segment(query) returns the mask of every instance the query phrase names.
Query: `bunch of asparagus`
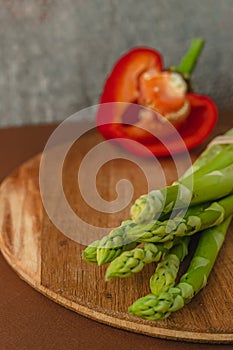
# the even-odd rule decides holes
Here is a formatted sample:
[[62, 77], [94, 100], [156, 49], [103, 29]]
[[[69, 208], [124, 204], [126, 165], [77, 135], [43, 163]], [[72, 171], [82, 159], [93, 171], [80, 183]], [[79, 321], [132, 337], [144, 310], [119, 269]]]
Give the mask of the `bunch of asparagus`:
[[[206, 285], [208, 277], [212, 269], [223, 242], [233, 214], [233, 144], [228, 142], [233, 135], [233, 128], [221, 137], [221, 142], [211, 143], [195, 162], [178, 181], [165, 188], [153, 191], [137, 199], [131, 209], [131, 219], [123, 222], [122, 224], [100, 240], [94, 242], [83, 251], [83, 257], [86, 261], [100, 265], [110, 263], [106, 272], [106, 280], [119, 277], [127, 277], [142, 270], [146, 263], [158, 262], [156, 268], [150, 280], [151, 293], [135, 301], [129, 308], [129, 312], [133, 315], [151, 320], [156, 320], [168, 317], [171, 313], [180, 309], [186, 304]], [[198, 244], [187, 271], [177, 283], [177, 276], [181, 262], [188, 255], [190, 239], [193, 234], [198, 234]]]

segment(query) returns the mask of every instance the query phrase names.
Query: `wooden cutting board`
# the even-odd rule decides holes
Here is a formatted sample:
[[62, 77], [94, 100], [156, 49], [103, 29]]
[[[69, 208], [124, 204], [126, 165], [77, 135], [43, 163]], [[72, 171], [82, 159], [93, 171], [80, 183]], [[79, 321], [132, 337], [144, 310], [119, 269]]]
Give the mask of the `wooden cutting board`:
[[[187, 306], [167, 319], [155, 322], [142, 320], [128, 315], [127, 308], [133, 301], [149, 292], [149, 278], [155, 269], [153, 264], [145, 267], [143, 271], [130, 278], [105, 282], [104, 278], [106, 266], [98, 267], [82, 260], [81, 255], [84, 246], [73, 241], [61, 233], [52, 223], [44, 210], [40, 195], [38, 178], [39, 174], [40, 154], [22, 165], [3, 182], [0, 188], [0, 245], [2, 253], [8, 262], [19, 275], [33, 287], [56, 302], [83, 315], [112, 326], [152, 336], [164, 338], [200, 342], [233, 343], [233, 337], [233, 284], [232, 280], [233, 252], [233, 226], [230, 227], [226, 240], [209, 279], [207, 287]], [[64, 191], [71, 207], [82, 218], [93, 225], [102, 225], [106, 227], [113, 227], [119, 225], [122, 220], [128, 218], [130, 205], [141, 194], [147, 191], [146, 180], [141, 170], [135, 165], [125, 159], [116, 159], [106, 163], [100, 170], [97, 177], [97, 187], [101, 195], [107, 200], [113, 200], [116, 196], [115, 183], [122, 178], [127, 178], [133, 183], [134, 193], [132, 200], [125, 209], [116, 214], [105, 214], [97, 211], [86, 204], [81, 195], [79, 189], [74, 186], [79, 166], [84, 156], [91, 148], [102, 140], [96, 131], [91, 131], [76, 142], [69, 152], [64, 163], [63, 180]], [[161, 165], [164, 171], [168, 183], [174, 181], [177, 175], [175, 166], [172, 160], [167, 158], [161, 161]], [[145, 160], [144, 166], [150, 168], [150, 160]], [[177, 160], [181, 165], [183, 160], [181, 155]]]

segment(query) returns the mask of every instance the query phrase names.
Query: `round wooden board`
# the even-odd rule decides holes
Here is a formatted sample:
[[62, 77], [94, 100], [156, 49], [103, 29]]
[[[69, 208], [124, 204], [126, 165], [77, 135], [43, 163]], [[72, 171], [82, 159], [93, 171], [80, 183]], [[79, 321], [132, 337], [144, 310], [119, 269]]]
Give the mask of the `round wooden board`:
[[[233, 308], [232, 283], [233, 243], [232, 236], [233, 226], [230, 227], [226, 240], [209, 279], [207, 287], [199, 293], [190, 304], [164, 321], [151, 322], [132, 317], [127, 312], [127, 308], [133, 301], [149, 292], [148, 280], [154, 269], [153, 265], [148, 266], [140, 273], [130, 278], [105, 282], [104, 277], [106, 266], [100, 267], [84, 262], [81, 257], [84, 246], [73, 241], [62, 234], [52, 223], [43, 208], [38, 183], [40, 154], [21, 166], [2, 183], [0, 190], [0, 245], [2, 253], [8, 262], [19, 275], [32, 286], [56, 302], [83, 315], [112, 326], [156, 337], [199, 342], [222, 343], [233, 343]], [[108, 200], [115, 197], [115, 184], [121, 177], [129, 179], [134, 185], [134, 195], [129, 206], [116, 215], [100, 213], [92, 209], [85, 204], [78, 190], [73, 186], [79, 165], [84, 156], [93, 145], [101, 141], [100, 136], [93, 130], [87, 134], [69, 153], [64, 164], [64, 190], [70, 204], [75, 212], [93, 225], [103, 224], [107, 227], [117, 226], [122, 219], [126, 219], [129, 212], [129, 207], [135, 198], [146, 191], [146, 183], [140, 169], [125, 160], [119, 159], [109, 162], [99, 173], [97, 177], [97, 186], [101, 194]], [[176, 175], [173, 162], [169, 159], [163, 159], [161, 163], [168, 183], [176, 179]], [[145, 166], [150, 167], [150, 161], [146, 160]], [[176, 160], [182, 165], [182, 156]]]

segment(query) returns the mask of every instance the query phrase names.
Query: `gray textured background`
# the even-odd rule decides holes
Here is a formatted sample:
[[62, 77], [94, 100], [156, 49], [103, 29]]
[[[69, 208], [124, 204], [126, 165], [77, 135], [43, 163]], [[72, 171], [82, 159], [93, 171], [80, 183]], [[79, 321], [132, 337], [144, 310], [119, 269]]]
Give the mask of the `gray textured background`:
[[63, 119], [82, 108], [97, 103], [105, 79], [116, 59], [128, 48], [138, 45], [152, 46], [163, 53], [166, 65], [177, 64], [188, 46], [192, 37], [200, 36], [206, 39], [206, 45], [193, 78], [196, 90], [213, 97], [221, 110], [233, 110], [233, 74], [232, 70], [233, 46], [233, 0], [227, 0], [124, 0], [62, 0], [58, 1], [40, 0], [17, 1], [0, 0], [0, 65], [1, 69], [0, 80], [0, 126], [44, 122]]

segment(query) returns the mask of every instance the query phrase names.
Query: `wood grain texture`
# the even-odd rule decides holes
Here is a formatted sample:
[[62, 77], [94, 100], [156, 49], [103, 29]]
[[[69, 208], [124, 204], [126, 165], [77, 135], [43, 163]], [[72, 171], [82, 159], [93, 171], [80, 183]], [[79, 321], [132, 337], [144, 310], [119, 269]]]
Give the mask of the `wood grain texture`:
[[[37, 156], [20, 167], [2, 183], [0, 191], [0, 244], [3, 255], [20, 276], [38, 290], [55, 301], [81, 314], [107, 324], [136, 332], [158, 337], [172, 339], [181, 339], [189, 341], [229, 343], [233, 343], [233, 321], [232, 317], [233, 307], [232, 284], [233, 242], [231, 235], [233, 227], [231, 226], [206, 288], [187, 306], [164, 321], [153, 322], [141, 320], [127, 314], [127, 308], [133, 301], [149, 292], [149, 278], [154, 269], [154, 265], [146, 266], [142, 272], [130, 278], [104, 282], [105, 266], [99, 267], [85, 262], [80, 258], [84, 246], [67, 238], [54, 226], [43, 209], [38, 184], [38, 176], [40, 156]], [[146, 191], [146, 181], [140, 169], [132, 163], [119, 159], [115, 161], [108, 162], [99, 173], [97, 177], [97, 187], [102, 196], [109, 201], [116, 197], [115, 184], [121, 178], [128, 178], [134, 185], [134, 197], [128, 207], [116, 215], [100, 213], [86, 205], [78, 189], [74, 185], [79, 165], [87, 152], [102, 139], [93, 130], [75, 144], [68, 154], [64, 164], [63, 179], [64, 191], [71, 207], [78, 215], [93, 225], [115, 226], [128, 216], [130, 205], [135, 198]], [[165, 159], [161, 162], [168, 184], [176, 179], [176, 172], [172, 160]], [[145, 166], [151, 167], [150, 161], [145, 161]], [[181, 157], [176, 160], [182, 164], [183, 159]]]

